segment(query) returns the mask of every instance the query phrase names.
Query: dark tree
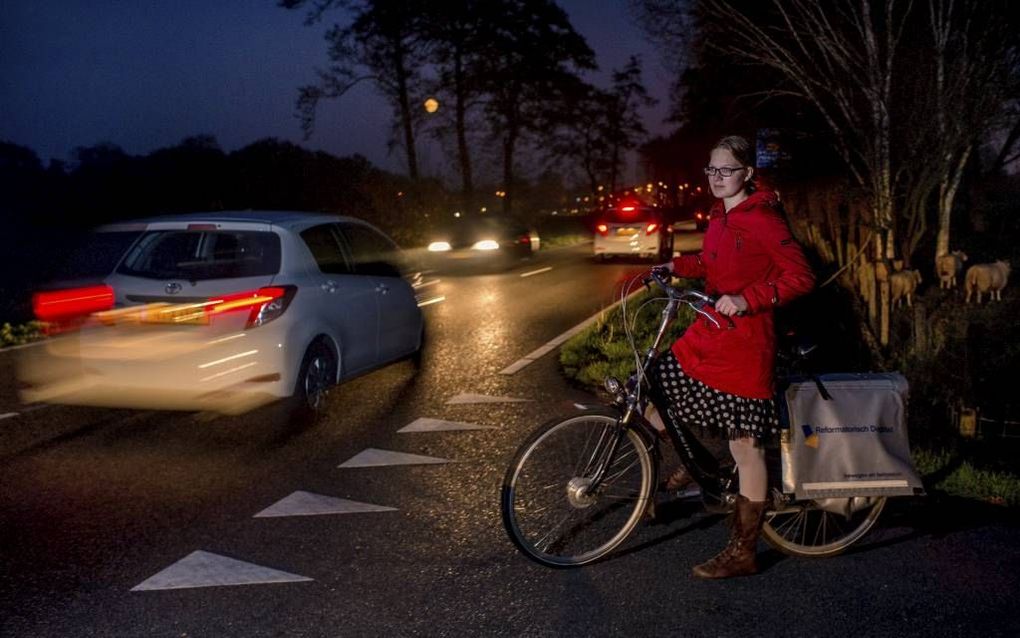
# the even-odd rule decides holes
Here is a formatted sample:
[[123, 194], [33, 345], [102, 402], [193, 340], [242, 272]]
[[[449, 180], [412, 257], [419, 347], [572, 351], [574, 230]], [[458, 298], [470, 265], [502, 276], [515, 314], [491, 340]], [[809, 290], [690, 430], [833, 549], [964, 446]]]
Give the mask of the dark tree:
[[471, 113], [482, 103], [483, 78], [482, 73], [485, 57], [493, 53], [492, 44], [488, 35], [499, 19], [499, 3], [485, 0], [452, 0], [426, 5], [424, 16], [424, 34], [431, 52], [430, 60], [436, 70], [435, 93], [441, 104], [453, 103], [453, 120], [445, 114], [449, 111], [441, 106], [438, 115], [432, 116], [442, 123], [433, 129], [441, 139], [449, 137], [452, 128], [461, 182], [461, 205], [466, 210], [474, 210], [475, 183], [474, 170], [470, 148]]
[[577, 84], [579, 71], [595, 68], [594, 55], [582, 36], [575, 31], [563, 10], [550, 0], [495, 0], [492, 4], [498, 5], [500, 18], [488, 35], [492, 45], [492, 54], [485, 57], [482, 73], [486, 98], [485, 110], [492, 136], [500, 142], [502, 151], [503, 210], [507, 213], [511, 212], [515, 177], [514, 161], [523, 137], [528, 134], [547, 135], [552, 132], [544, 127], [551, 121], [546, 112], [564, 98], [565, 87]]
[[428, 60], [423, 31], [421, 2], [416, 0], [278, 0], [279, 6], [293, 10], [310, 4], [306, 24], [317, 24], [331, 9], [342, 9], [352, 17], [348, 25], [335, 24], [326, 34], [331, 65], [328, 69], [319, 71], [319, 84], [301, 87], [297, 103], [298, 113], [307, 138], [313, 130], [317, 108], [321, 100], [339, 98], [362, 81], [371, 81], [392, 106], [400, 135], [400, 143], [405, 150], [409, 175], [413, 181], [420, 177], [415, 144], [415, 126], [421, 114], [411, 106], [421, 97], [422, 73]]

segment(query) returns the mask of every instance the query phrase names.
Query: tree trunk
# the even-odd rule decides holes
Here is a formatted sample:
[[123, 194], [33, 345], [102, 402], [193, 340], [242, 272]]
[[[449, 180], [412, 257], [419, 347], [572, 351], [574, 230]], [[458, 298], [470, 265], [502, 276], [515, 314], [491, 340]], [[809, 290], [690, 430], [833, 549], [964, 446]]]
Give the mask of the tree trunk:
[[503, 152], [503, 186], [504, 194], [502, 207], [504, 215], [510, 215], [512, 211], [512, 200], [514, 177], [513, 162], [517, 131], [515, 125], [511, 123], [508, 127], [504, 137]]
[[936, 269], [938, 257], [950, 253], [950, 236], [952, 207], [967, 163], [973, 146], [969, 144], [964, 151], [958, 161], [952, 175], [944, 175], [940, 186], [939, 195], [938, 228], [936, 248]]
[[917, 356], [927, 356], [929, 347], [929, 329], [925, 304], [919, 301], [913, 304], [913, 331], [914, 351]]
[[398, 100], [401, 117], [401, 123], [404, 134], [404, 142], [408, 165], [409, 177], [414, 181], [419, 180], [419, 172], [414, 139], [413, 121], [407, 82], [408, 73], [404, 65], [404, 60], [402, 44], [397, 42], [394, 48], [394, 60], [397, 76]]
[[463, 61], [459, 49], [455, 54], [455, 87], [456, 99], [455, 110], [456, 122], [455, 122], [459, 164], [462, 178], [462, 205], [465, 211], [474, 212], [474, 194], [472, 166], [466, 131], [466, 90], [464, 86]]

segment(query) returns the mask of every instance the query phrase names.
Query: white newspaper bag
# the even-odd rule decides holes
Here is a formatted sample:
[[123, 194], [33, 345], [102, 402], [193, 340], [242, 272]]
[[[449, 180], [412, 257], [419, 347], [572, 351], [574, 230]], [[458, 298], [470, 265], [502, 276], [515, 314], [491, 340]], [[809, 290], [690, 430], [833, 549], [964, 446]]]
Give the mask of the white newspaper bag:
[[900, 373], [841, 373], [824, 375], [791, 383], [784, 393], [789, 427], [783, 431], [781, 449], [783, 490], [799, 499], [815, 499], [869, 496], [890, 496], [911, 495], [923, 492], [922, 484], [912, 464], [906, 427], [908, 383]]

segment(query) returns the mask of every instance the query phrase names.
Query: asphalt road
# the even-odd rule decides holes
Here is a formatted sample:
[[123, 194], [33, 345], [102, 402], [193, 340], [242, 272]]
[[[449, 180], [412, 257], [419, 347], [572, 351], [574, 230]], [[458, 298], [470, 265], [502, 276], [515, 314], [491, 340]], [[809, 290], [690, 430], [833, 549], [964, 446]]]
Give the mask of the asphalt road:
[[[763, 574], [724, 582], [697, 582], [689, 571], [725, 543], [726, 529], [717, 518], [667, 504], [663, 521], [643, 526], [617, 555], [592, 567], [561, 571], [536, 566], [518, 554], [504, 536], [498, 513], [499, 483], [514, 448], [537, 424], [595, 399], [563, 382], [553, 352], [510, 376], [500, 371], [612, 302], [626, 276], [642, 269], [638, 264], [593, 264], [582, 247], [551, 251], [508, 272], [471, 276], [439, 276], [429, 293], [445, 300], [425, 307], [430, 339], [423, 367], [404, 361], [346, 383], [330, 394], [327, 418], [303, 428], [276, 419], [271, 409], [227, 419], [175, 413], [57, 407], [28, 410], [14, 400], [10, 353], [0, 353], [0, 416], [0, 439], [0, 634], [7, 636], [751, 636], [1020, 636], [1014, 604], [1020, 588], [1020, 533], [1015, 518], [1001, 508], [936, 497], [895, 501], [870, 536], [845, 556], [823, 560], [787, 559], [761, 545]], [[271, 517], [254, 516], [298, 492], [386, 507], [388, 511]], [[356, 468], [338, 467], [369, 448], [450, 460], [446, 463]], [[397, 431], [422, 417], [490, 427], [476, 430], [404, 433]], [[226, 564], [224, 572], [258, 584], [196, 587], [207, 564]], [[526, 399], [517, 403], [449, 404], [463, 393]]]

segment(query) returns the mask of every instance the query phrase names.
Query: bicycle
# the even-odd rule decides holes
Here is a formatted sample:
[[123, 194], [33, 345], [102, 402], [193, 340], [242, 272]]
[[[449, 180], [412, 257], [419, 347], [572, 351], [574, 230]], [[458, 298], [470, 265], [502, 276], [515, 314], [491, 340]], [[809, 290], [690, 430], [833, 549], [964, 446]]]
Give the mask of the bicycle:
[[[512, 542], [530, 559], [550, 567], [579, 567], [606, 557], [629, 537], [653, 503], [662, 456], [659, 434], [643, 415], [650, 401], [667, 424], [666, 431], [682, 463], [701, 490], [701, 497], [708, 512], [725, 513], [733, 510], [737, 494], [736, 468], [722, 466], [685, 426], [672, 417], [668, 402], [649, 377], [664, 336], [683, 303], [720, 328], [719, 318], [733, 323], [729, 318], [706, 311], [716, 300], [700, 291], [673, 287], [669, 270], [657, 266], [643, 282], [646, 286], [655, 283], [668, 295], [656, 335], [643, 360], [630, 337], [637, 368], [626, 384], [610, 376], [604, 384], [613, 400], [609, 405], [583, 410], [565, 418], [554, 419], [537, 428], [516, 452], [501, 485], [501, 511], [503, 522]], [[840, 554], [871, 530], [886, 504], [885, 496], [798, 501], [775, 486], [770, 488], [762, 536], [772, 547], [791, 556], [826, 557]], [[626, 298], [637, 277], [623, 293]]]

